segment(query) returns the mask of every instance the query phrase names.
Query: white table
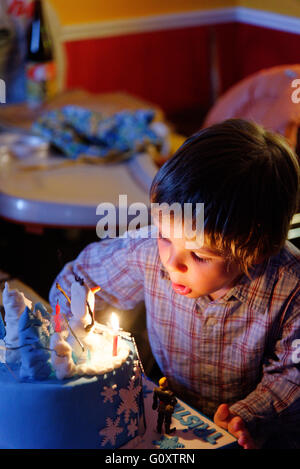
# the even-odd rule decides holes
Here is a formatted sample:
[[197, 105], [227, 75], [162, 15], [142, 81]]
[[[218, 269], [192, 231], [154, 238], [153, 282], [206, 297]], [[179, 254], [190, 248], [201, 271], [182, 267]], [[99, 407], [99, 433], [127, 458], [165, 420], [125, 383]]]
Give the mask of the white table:
[[72, 227], [95, 227], [99, 217], [96, 213], [96, 208], [100, 203], [107, 202], [111, 203], [118, 209], [119, 195], [126, 194], [128, 203], [141, 202], [149, 207], [149, 189], [153, 178], [158, 168], [148, 154], [139, 154], [129, 161], [116, 164], [96, 164], [78, 163], [48, 154], [42, 157], [36, 156], [25, 158], [21, 160], [9, 162], [2, 165], [0, 173], [0, 216], [12, 221], [27, 224], [35, 224], [45, 226]]
[[[96, 165], [72, 163], [64, 158], [55, 157], [51, 154], [41, 153], [27, 156], [20, 161], [14, 161], [0, 166], [0, 216], [15, 222], [45, 226], [70, 227], [94, 227], [99, 219], [96, 214], [96, 207], [103, 202], [109, 202], [117, 206], [119, 194], [128, 194], [128, 204], [139, 202], [149, 204], [148, 191], [157, 167], [149, 155], [139, 155], [134, 159], [125, 163]], [[156, 106], [138, 97], [122, 92], [98, 94], [91, 94], [81, 90], [72, 90], [61, 94], [56, 97], [42, 109], [37, 111], [28, 109], [25, 104], [0, 106], [0, 125], [26, 132], [30, 130], [33, 121], [45, 110], [55, 109], [68, 104], [75, 104], [110, 115], [120, 110], [151, 109], [155, 111], [155, 121], [164, 122], [163, 112]], [[28, 170], [24, 167], [45, 165], [44, 168]]]

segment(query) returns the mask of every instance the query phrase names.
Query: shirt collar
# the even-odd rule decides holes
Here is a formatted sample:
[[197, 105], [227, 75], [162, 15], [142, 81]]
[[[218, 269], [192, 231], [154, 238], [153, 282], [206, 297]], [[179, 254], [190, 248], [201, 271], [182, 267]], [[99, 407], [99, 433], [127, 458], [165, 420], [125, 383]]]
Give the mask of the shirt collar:
[[[217, 300], [211, 301], [211, 303], [222, 304], [236, 299], [244, 304], [247, 304], [249, 308], [262, 314], [266, 312], [269, 304], [270, 299], [278, 273], [278, 271], [275, 267], [276, 262], [265, 261], [249, 270], [249, 277], [245, 274], [242, 275], [236, 285], [229, 290], [224, 296]], [[160, 263], [160, 273], [161, 277], [170, 280], [169, 274], [159, 259]], [[201, 305], [208, 297], [200, 297], [195, 300], [197, 304]]]
[[236, 299], [247, 305], [249, 309], [259, 312], [263, 314], [267, 311], [274, 285], [278, 276], [278, 269], [276, 268], [277, 262], [272, 262], [269, 260], [255, 266], [249, 270], [249, 277], [244, 273], [235, 286], [226, 293], [223, 297], [216, 301], [220, 303], [231, 301], [232, 299]]

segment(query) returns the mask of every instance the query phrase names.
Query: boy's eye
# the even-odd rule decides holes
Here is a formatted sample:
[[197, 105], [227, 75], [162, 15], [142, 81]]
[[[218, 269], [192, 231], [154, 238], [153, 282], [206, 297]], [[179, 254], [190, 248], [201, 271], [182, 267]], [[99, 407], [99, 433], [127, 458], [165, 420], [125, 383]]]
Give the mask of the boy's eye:
[[196, 253], [192, 252], [191, 254], [192, 254], [193, 259], [197, 261], [197, 262], [206, 263], [210, 262], [210, 259], [206, 258], [199, 257]]

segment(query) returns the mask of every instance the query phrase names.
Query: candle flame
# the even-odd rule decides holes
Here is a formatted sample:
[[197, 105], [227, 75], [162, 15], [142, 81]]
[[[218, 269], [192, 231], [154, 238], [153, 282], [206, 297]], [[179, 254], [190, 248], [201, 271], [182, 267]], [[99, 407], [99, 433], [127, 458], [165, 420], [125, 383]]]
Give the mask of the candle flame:
[[110, 321], [111, 323], [111, 325], [114, 331], [117, 332], [119, 329], [119, 320], [117, 314], [114, 312], [112, 312]]

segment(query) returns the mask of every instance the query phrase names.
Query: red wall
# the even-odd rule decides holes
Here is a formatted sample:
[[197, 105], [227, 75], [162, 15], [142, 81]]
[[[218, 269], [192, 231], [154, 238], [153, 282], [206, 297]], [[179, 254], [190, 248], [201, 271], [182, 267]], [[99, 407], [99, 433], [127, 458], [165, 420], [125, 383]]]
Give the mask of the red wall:
[[279, 65], [300, 63], [300, 32], [296, 34], [243, 24], [237, 24], [237, 34], [236, 49], [237, 73], [236, 78], [239, 80], [244, 77], [261, 69]]
[[201, 104], [209, 105], [209, 97], [207, 93], [209, 89], [208, 64], [208, 52], [207, 48], [208, 38], [207, 28], [204, 27], [125, 35], [109, 38], [92, 39], [81, 41], [73, 41], [66, 44], [69, 74], [67, 76], [67, 88], [83, 86], [91, 92], [102, 92], [118, 90], [124, 90], [145, 98], [160, 105], [163, 109], [170, 110], [193, 106]]
[[260, 69], [280, 64], [300, 62], [300, 35], [239, 23], [231, 23], [214, 26], [206, 26], [124, 35], [116, 37], [93, 39], [67, 42], [65, 46], [68, 60], [67, 88], [82, 87], [92, 92], [127, 91], [160, 105], [165, 112], [172, 112], [184, 109], [209, 109], [211, 102], [210, 67], [211, 61], [210, 52], [210, 32], [214, 29], [216, 36], [219, 69], [221, 80], [220, 93], [244, 77]]

